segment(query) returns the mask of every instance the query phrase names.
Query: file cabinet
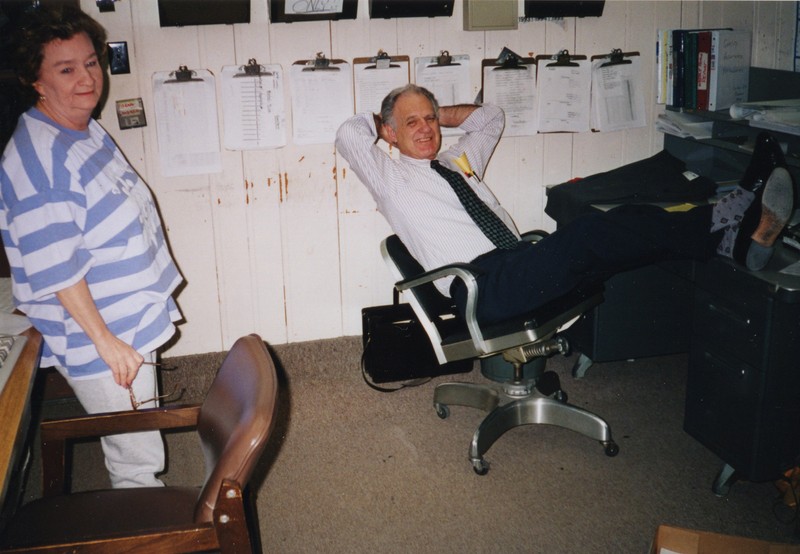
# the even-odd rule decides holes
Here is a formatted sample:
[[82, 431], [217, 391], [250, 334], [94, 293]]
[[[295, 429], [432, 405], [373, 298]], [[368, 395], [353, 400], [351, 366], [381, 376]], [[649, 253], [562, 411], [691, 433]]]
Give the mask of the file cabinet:
[[724, 494], [736, 477], [758, 482], [776, 479], [787, 469], [797, 464], [800, 453], [800, 277], [779, 272], [799, 258], [796, 251], [781, 247], [778, 254], [765, 271], [751, 272], [723, 258], [711, 260], [697, 271], [692, 309], [692, 337], [689, 357], [684, 426], [686, 431], [723, 460], [724, 465], [714, 485], [715, 493]]

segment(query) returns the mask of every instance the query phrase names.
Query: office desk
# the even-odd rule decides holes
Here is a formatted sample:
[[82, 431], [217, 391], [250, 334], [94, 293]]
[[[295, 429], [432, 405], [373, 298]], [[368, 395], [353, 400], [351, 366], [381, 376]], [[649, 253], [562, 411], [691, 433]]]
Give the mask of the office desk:
[[692, 332], [685, 410], [684, 429], [723, 460], [724, 465], [712, 487], [717, 495], [725, 495], [734, 480], [741, 478], [753, 481], [775, 480], [787, 469], [795, 466], [800, 452], [800, 374], [797, 364], [800, 359], [800, 276], [778, 271], [791, 264], [800, 264], [800, 252], [780, 246], [775, 257], [764, 271], [752, 272], [726, 259], [718, 258], [711, 260], [698, 272], [693, 303]]
[[27, 337], [27, 341], [0, 395], [0, 476], [2, 480], [2, 488], [0, 488], [0, 505], [4, 504], [11, 479], [18, 466], [30, 422], [31, 411], [30, 406], [30, 399], [40, 355], [42, 340], [41, 334], [32, 327], [21, 334]]

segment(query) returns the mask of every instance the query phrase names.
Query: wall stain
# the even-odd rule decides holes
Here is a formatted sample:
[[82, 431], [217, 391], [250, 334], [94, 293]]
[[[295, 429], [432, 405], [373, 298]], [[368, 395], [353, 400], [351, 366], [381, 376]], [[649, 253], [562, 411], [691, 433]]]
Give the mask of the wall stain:
[[289, 192], [288, 193], [289, 183], [288, 172], [284, 172], [284, 195], [287, 200], [288, 200], [288, 196]]
[[283, 175], [279, 173], [279, 202], [283, 203]]
[[301, 156], [301, 157], [298, 161], [299, 163], [304, 161], [305, 157], [306, 156]]

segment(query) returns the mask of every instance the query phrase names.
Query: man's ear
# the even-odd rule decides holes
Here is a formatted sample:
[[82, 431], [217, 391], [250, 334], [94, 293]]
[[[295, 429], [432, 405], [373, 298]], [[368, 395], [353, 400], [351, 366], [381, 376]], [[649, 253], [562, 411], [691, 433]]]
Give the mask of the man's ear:
[[397, 137], [394, 129], [389, 125], [383, 122], [382, 127], [382, 132], [381, 134], [383, 139], [390, 144], [397, 144]]

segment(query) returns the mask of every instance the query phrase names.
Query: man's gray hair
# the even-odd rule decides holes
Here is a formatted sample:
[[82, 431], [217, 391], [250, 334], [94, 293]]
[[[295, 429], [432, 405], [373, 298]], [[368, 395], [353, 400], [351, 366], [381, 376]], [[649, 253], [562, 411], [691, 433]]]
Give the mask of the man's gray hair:
[[423, 87], [413, 84], [408, 84], [393, 90], [386, 96], [382, 102], [380, 115], [383, 123], [389, 125], [391, 128], [396, 130], [396, 124], [393, 112], [396, 103], [401, 96], [408, 94], [419, 94], [427, 98], [431, 103], [436, 117], [438, 118], [439, 106], [435, 96], [430, 91]]

